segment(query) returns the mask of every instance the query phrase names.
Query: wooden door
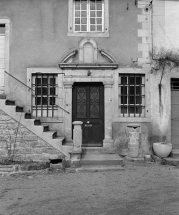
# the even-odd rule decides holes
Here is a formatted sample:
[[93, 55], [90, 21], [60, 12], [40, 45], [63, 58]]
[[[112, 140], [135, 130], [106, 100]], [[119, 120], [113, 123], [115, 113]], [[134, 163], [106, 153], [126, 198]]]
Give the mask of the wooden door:
[[75, 121], [81, 121], [83, 122], [82, 127], [82, 146], [95, 146], [97, 147], [102, 146], [104, 137], [104, 86], [100, 83], [82, 83], [78, 84], [74, 84], [73, 89], [73, 99], [72, 110], [73, 108], [72, 114], [73, 112], [72, 120]]
[[179, 150], [179, 79], [177, 79], [173, 78], [172, 80], [171, 78], [171, 140], [173, 147], [174, 148], [178, 148]]

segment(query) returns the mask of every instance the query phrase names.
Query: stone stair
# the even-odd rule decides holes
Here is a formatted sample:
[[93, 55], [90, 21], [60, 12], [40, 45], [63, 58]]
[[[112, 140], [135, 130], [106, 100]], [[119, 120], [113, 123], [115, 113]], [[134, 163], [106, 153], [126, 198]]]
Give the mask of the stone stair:
[[163, 157], [162, 164], [166, 165], [170, 165], [179, 167], [179, 149], [174, 149], [176, 148], [172, 149], [172, 151], [170, 157], [164, 158]]
[[69, 159], [70, 159], [70, 155], [69, 152], [72, 151], [73, 147], [72, 145], [65, 145], [64, 142], [64, 137], [58, 136], [57, 135], [57, 131], [52, 131], [50, 130], [48, 125], [41, 125], [40, 119], [33, 119], [30, 113], [25, 113], [23, 109], [23, 107], [17, 106], [15, 105], [15, 101], [6, 100], [5, 98], [1, 98], [0, 101], [0, 109], [15, 120], [32, 132], [46, 142], [52, 146], [64, 155]]
[[82, 148], [82, 157], [80, 162], [82, 167], [85, 166], [114, 166], [123, 165], [123, 160], [119, 155], [114, 152], [116, 151], [108, 151], [104, 148]]

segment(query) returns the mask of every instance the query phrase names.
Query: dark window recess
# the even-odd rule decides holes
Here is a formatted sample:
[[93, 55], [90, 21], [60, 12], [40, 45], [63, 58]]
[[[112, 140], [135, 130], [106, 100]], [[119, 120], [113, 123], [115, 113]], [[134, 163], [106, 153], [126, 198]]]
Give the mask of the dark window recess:
[[32, 76], [32, 87], [34, 91], [33, 90], [32, 103], [32, 108], [33, 116], [38, 117], [55, 117], [57, 110], [57, 104], [56, 106], [57, 98], [56, 100], [57, 96], [57, 82], [56, 84], [57, 75], [53, 74], [36, 74]]
[[172, 78], [171, 81], [171, 90], [174, 91], [176, 90], [177, 92], [179, 89], [179, 79], [175, 78]]
[[144, 116], [145, 106], [144, 107], [145, 89], [145, 76], [140, 74], [120, 74], [119, 77], [119, 101], [120, 117], [121, 115], [124, 117], [140, 117]]

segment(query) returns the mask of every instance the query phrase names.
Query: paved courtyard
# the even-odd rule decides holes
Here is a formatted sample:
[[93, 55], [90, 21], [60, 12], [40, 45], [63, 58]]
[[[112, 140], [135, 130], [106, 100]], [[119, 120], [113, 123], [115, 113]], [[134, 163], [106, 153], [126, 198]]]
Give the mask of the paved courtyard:
[[12, 176], [4, 178], [0, 178], [0, 215], [86, 215], [90, 214], [99, 215], [168, 215], [179, 215], [179, 168], [168, 166], [163, 166], [153, 163], [140, 164], [128, 162], [125, 166], [123, 170], [118, 171], [102, 172], [74, 173], [51, 172], [47, 173], [42, 172], [38, 174], [29, 174]]

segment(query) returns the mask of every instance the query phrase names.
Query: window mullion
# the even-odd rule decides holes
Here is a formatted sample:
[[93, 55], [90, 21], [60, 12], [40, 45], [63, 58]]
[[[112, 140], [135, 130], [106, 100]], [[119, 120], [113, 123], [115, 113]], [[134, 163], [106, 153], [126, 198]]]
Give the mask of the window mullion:
[[90, 2], [91, 1], [87, 0], [87, 32], [90, 32]]

